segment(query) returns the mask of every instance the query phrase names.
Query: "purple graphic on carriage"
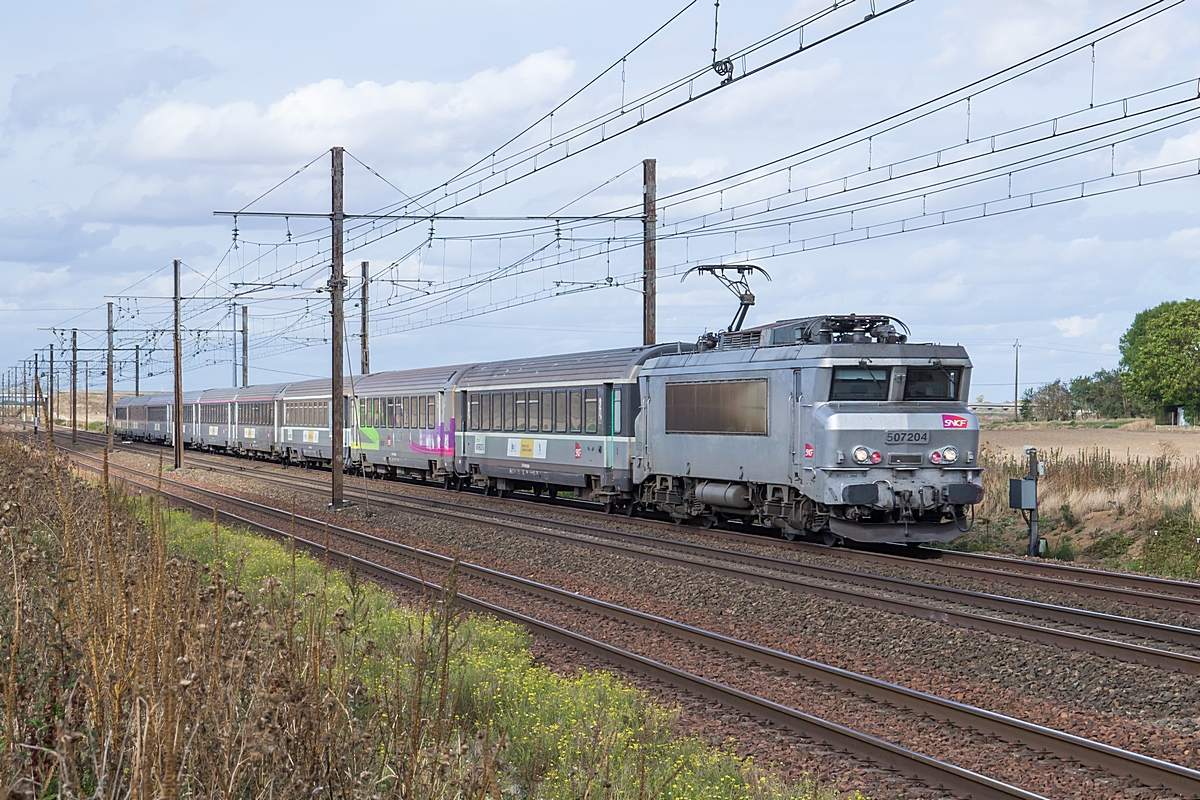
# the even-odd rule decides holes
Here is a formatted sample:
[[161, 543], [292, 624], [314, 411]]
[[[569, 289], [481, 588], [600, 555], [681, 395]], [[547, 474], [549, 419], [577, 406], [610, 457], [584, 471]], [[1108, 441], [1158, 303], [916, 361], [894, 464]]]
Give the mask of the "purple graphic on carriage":
[[455, 426], [455, 420], [451, 418], [447, 426], [439, 422], [435, 430], [421, 430], [418, 435], [418, 441], [410, 443], [410, 449], [418, 453], [450, 457], [454, 456]]

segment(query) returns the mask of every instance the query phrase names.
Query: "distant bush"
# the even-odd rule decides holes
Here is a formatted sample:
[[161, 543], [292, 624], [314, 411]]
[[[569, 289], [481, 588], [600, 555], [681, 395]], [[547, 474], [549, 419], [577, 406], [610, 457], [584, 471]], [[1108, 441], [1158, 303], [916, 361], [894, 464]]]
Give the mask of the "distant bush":
[[1186, 580], [1200, 580], [1200, 533], [1190, 509], [1163, 517], [1156, 529], [1145, 540], [1142, 551], [1141, 565], [1148, 572]]

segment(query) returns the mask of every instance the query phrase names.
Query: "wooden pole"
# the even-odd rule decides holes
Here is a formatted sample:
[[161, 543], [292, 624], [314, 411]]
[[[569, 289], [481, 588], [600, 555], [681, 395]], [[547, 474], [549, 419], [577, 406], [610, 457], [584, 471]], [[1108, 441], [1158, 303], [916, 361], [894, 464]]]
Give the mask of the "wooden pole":
[[656, 159], [644, 159], [643, 164], [643, 182], [644, 204], [643, 227], [643, 312], [643, 344], [648, 346], [656, 344]]
[[332, 205], [331, 221], [332, 233], [332, 274], [328, 285], [331, 298], [332, 383], [331, 402], [332, 407], [331, 434], [331, 507], [338, 509], [343, 505], [344, 392], [343, 383], [343, 370], [344, 290], [345, 284], [343, 259], [344, 185], [344, 148], [335, 146], [331, 151]]
[[177, 259], [174, 262], [174, 320], [173, 333], [174, 403], [173, 426], [173, 462], [175, 470], [180, 470], [183, 465], [184, 434], [183, 427], [181, 354], [181, 284], [180, 273], [181, 261]]
[[77, 368], [78, 364], [77, 357], [77, 330], [72, 328], [72, 349], [71, 372], [71, 440], [74, 445], [77, 441]]
[[113, 371], [114, 367], [113, 354], [113, 339], [114, 335], [113, 322], [113, 303], [108, 301], [107, 308], [108, 315], [107, 336], [107, 361], [106, 416], [106, 428], [109, 452], [113, 447], [114, 425], [114, 380]]
[[369, 334], [369, 261], [361, 261], [362, 277], [361, 300], [361, 375], [370, 375]]

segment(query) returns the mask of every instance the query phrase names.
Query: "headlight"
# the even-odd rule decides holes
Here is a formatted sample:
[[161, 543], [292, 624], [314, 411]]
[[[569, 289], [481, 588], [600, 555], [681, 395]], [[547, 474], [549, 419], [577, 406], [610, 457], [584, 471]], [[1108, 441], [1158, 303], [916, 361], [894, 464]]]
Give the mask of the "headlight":
[[957, 449], [952, 446], [948, 446], [941, 451], [942, 459], [944, 463], [949, 464], [955, 463], [958, 459], [959, 455]]
[[865, 464], [869, 462], [871, 457], [871, 451], [865, 447], [859, 446], [853, 450], [852, 455], [854, 461], [861, 464]]

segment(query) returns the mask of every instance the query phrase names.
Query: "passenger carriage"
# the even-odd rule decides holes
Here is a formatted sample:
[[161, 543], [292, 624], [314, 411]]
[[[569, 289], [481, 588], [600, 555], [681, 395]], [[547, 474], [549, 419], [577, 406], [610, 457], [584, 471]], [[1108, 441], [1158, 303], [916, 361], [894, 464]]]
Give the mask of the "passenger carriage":
[[426, 479], [445, 480], [453, 475], [456, 431], [459, 418], [453, 404], [455, 384], [468, 366], [452, 366], [397, 372], [386, 372], [360, 377], [346, 383], [355, 398], [354, 415], [347, 419], [353, 462], [373, 474], [404, 475]]
[[196, 441], [196, 445], [199, 449], [225, 451], [233, 448], [236, 441], [233, 436], [234, 422], [233, 407], [239, 388], [234, 388], [204, 390], [197, 401], [198, 426]]
[[[289, 384], [280, 392], [279, 401], [282, 411], [279, 421], [279, 447], [285, 463], [315, 464], [329, 464], [332, 458], [330, 387], [331, 382], [326, 378]], [[350, 449], [344, 448], [344, 458]], [[350, 411], [348, 402], [345, 410]]]
[[693, 345], [671, 344], [478, 364], [467, 370], [457, 385], [459, 416], [467, 421], [457, 440], [456, 472], [471, 483], [501, 493], [526, 488], [541, 491], [573, 491], [581, 497], [608, 502], [632, 499], [630, 447], [638, 404], [637, 375], [643, 364], [657, 356], [687, 352]]
[[173, 402], [172, 395], [159, 393], [146, 397], [145, 408], [146, 417], [145, 428], [143, 438], [148, 441], [160, 443], [168, 443], [172, 441], [173, 427], [171, 409]]
[[270, 457], [281, 453], [277, 423], [279, 401], [288, 384], [273, 384], [242, 387], [233, 398], [233, 410], [234, 420], [231, 439], [232, 449], [241, 454], [253, 457]]

